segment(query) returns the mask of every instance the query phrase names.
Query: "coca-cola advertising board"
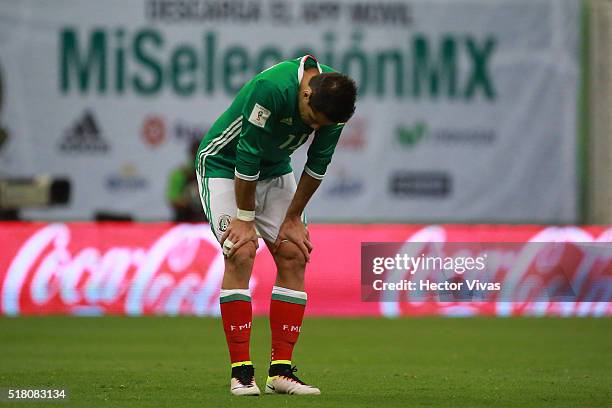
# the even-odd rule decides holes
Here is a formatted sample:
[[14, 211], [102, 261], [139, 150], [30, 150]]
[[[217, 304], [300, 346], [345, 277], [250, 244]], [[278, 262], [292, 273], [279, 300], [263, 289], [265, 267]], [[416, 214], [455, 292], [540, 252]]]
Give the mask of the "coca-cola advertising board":
[[[479, 315], [538, 315], [591, 316], [612, 315], [612, 249], [612, 227], [469, 226], [465, 225], [431, 226], [397, 225], [310, 225], [310, 234], [315, 248], [306, 272], [307, 314], [321, 316]], [[182, 315], [219, 316], [218, 296], [222, 278], [224, 261], [220, 248], [207, 224], [133, 223], [0, 223], [0, 314], [9, 316], [43, 314], [102, 315]], [[361, 254], [363, 243], [437, 243], [438, 250], [445, 251], [445, 243], [471, 243], [513, 243], [520, 248], [534, 242], [589, 243], [603, 247], [595, 259], [584, 251], [573, 249], [571, 267], [580, 273], [570, 273], [569, 277], [580, 276], [582, 287], [578, 295], [568, 301], [543, 301], [535, 295], [523, 294], [516, 302], [508, 301], [514, 295], [506, 293], [504, 301], [460, 301], [412, 299], [408, 297], [384, 298], [369, 302], [363, 298]], [[251, 282], [252, 301], [255, 315], [266, 314], [275, 277], [275, 264], [262, 241], [257, 254]], [[533, 266], [530, 261], [492, 271], [501, 282], [530, 279], [540, 292], [548, 290], [546, 280], [533, 280]], [[583, 286], [591, 281], [593, 288]]]

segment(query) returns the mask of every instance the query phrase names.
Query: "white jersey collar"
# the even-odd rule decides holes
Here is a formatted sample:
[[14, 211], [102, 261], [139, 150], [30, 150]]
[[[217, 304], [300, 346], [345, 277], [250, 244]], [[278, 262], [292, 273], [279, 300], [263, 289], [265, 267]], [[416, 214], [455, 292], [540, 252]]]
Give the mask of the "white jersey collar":
[[298, 84], [301, 83], [304, 73], [304, 66], [307, 59], [310, 58], [314, 60], [316, 62], [319, 73], [322, 73], [322, 70], [316, 58], [311, 55], [306, 55], [302, 57], [301, 56], [300, 64], [298, 70]]

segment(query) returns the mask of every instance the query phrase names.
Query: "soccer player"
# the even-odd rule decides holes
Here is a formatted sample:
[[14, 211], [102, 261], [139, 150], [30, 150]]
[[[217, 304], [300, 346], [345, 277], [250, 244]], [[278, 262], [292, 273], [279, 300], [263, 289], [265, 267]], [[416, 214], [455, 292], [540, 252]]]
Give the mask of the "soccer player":
[[[252, 315], [249, 281], [258, 245], [258, 236], [262, 237], [273, 256], [277, 269], [270, 305], [270, 325], [272, 336], [272, 352], [265, 393], [303, 394], [320, 395], [320, 390], [303, 382], [295, 375], [296, 369], [292, 364], [292, 351], [300, 333], [307, 297], [304, 287], [305, 266], [313, 249], [305, 223], [304, 208], [323, 179], [344, 125], [355, 112], [356, 88], [353, 80], [318, 62], [313, 56], [307, 56], [282, 62], [258, 74], [243, 86], [230, 106], [216, 121], [201, 142], [196, 159], [196, 171], [202, 203], [213, 232], [221, 244], [225, 257], [225, 267], [220, 296], [221, 314], [231, 361], [230, 392], [235, 395], [260, 395], [260, 390], [256, 384], [249, 349]], [[297, 187], [290, 163], [290, 155], [305, 142], [314, 131], [314, 136], [308, 151], [308, 158]]]

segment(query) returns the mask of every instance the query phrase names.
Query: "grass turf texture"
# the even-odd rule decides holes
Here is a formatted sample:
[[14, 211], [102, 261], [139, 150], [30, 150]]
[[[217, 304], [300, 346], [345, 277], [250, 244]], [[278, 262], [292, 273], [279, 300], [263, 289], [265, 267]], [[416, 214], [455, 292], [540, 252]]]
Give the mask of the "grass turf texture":
[[[515, 406], [560, 407], [610, 406], [612, 399], [612, 323], [611, 319], [491, 318], [449, 319], [439, 318], [396, 319], [306, 319], [294, 358], [304, 380], [323, 389], [321, 397], [296, 397], [276, 395], [242, 398], [229, 396], [229, 365], [220, 319], [186, 317], [156, 317], [136, 318], [114, 317], [90, 318], [51, 317], [47, 318], [0, 318], [0, 387], [35, 388], [67, 387], [71, 399], [51, 406], [107, 407], [112, 406], [145, 407], [367, 407], [418, 406], [441, 407]], [[267, 319], [255, 319], [252, 340], [252, 352], [258, 383], [263, 392], [270, 343]], [[37, 402], [0, 403], [0, 407], [41, 407], [49, 404]]]

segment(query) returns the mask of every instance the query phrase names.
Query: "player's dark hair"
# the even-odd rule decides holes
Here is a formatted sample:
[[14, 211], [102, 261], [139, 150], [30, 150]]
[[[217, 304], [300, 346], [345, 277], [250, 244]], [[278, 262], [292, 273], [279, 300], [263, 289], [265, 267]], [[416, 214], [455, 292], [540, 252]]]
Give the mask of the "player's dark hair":
[[312, 91], [310, 99], [310, 106], [315, 110], [325, 115], [330, 121], [338, 123], [343, 123], [348, 121], [354, 113], [357, 89], [355, 82], [348, 76], [338, 73], [322, 73], [311, 78], [309, 85]]

